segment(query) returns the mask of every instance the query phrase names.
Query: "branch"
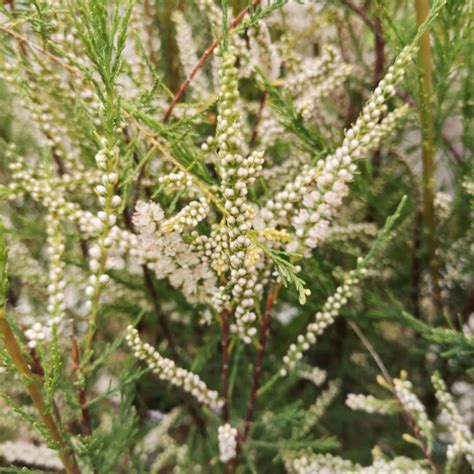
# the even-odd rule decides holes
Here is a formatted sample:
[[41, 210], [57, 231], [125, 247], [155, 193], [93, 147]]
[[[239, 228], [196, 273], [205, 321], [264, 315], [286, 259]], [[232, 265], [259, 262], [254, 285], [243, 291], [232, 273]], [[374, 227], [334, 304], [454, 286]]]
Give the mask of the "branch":
[[253, 375], [251, 393], [247, 409], [247, 413], [244, 423], [244, 429], [243, 442], [245, 441], [248, 435], [251, 423], [253, 419], [257, 396], [257, 392], [260, 385], [260, 381], [263, 364], [263, 359], [267, 341], [271, 311], [278, 295], [281, 286], [277, 284], [271, 288], [267, 299], [264, 316], [261, 322], [261, 325], [259, 341], [259, 347], [257, 352]]
[[[176, 105], [181, 99], [198, 71], [202, 68], [206, 61], [211, 55], [224, 37], [222, 34], [218, 39], [214, 40], [211, 44], [205, 51], [192, 70], [190, 74], [182, 84], [165, 113], [163, 120], [166, 123], [169, 119]], [[241, 23], [244, 18], [249, 11], [251, 7], [247, 6], [229, 23], [228, 30], [231, 30]], [[253, 0], [252, 4], [252, 8], [258, 5], [262, 0]]]
[[80, 71], [61, 59], [61, 58], [51, 53], [45, 49], [39, 46], [35, 43], [31, 42], [25, 37], [14, 31], [4, 26], [0, 25], [0, 31], [3, 32], [12, 37], [21, 45], [26, 45], [31, 49], [36, 51], [44, 55], [54, 62], [62, 67], [70, 74], [74, 76], [80, 75]]
[[357, 324], [351, 321], [347, 322], [357, 335], [379, 368], [392, 392], [394, 398], [401, 410], [402, 415], [407, 425], [412, 431], [419, 442], [419, 446], [423, 453], [431, 468], [433, 473], [437, 474], [437, 469], [434, 463], [430, 452], [424, 442], [417, 425], [411, 414], [407, 412], [403, 404], [397, 394], [394, 385], [393, 380], [381, 358], [373, 346], [363, 333]]
[[[85, 387], [80, 387], [78, 391], [78, 398], [80, 406], [84, 434], [89, 437], [92, 433], [90, 418], [87, 406], [87, 395]], [[79, 350], [75, 336], [71, 336], [71, 347], [72, 351], [73, 367], [76, 372], [79, 372], [80, 368]]]
[[[442, 304], [441, 291], [439, 283], [439, 267], [436, 253], [437, 249], [436, 220], [434, 205], [435, 169], [434, 156], [434, 130], [432, 104], [432, 63], [429, 31], [425, 31], [421, 37], [420, 42], [419, 56], [422, 67], [422, 72], [419, 78], [419, 109], [422, 138], [423, 189], [423, 222], [426, 232], [429, 262], [428, 262], [433, 288], [433, 301], [438, 315], [442, 310]], [[428, 17], [429, 11], [429, 0], [416, 0], [416, 10], [417, 26], [422, 25]]]
[[370, 18], [365, 10], [352, 2], [352, 0], [341, 0], [341, 2], [349, 8], [361, 18], [367, 26], [375, 32], [375, 26], [373, 22]]
[[5, 316], [5, 306], [0, 309], [0, 336], [4, 341], [5, 348], [17, 370], [25, 379], [25, 387], [42, 421], [46, 427], [52, 440], [58, 445], [59, 449], [58, 453], [66, 471], [69, 474], [80, 474], [79, 468], [69, 446], [61, 434], [44, 400], [41, 388], [24, 357], [20, 346]]
[[384, 52], [385, 46], [385, 40], [381, 22], [379, 16], [377, 16], [373, 19], [371, 19], [364, 8], [354, 4], [352, 0], [341, 0], [341, 2], [354, 12], [372, 31], [375, 37], [375, 54], [374, 77], [374, 82], [376, 86], [381, 79], [382, 79], [384, 70], [385, 60], [385, 56]]
[[255, 411], [258, 389], [259, 389], [265, 351], [268, 335], [271, 311], [276, 300], [281, 286], [280, 284], [273, 284], [268, 294], [264, 314], [260, 324], [259, 346], [257, 351], [252, 380], [252, 384], [243, 429], [243, 433], [238, 438], [238, 443], [236, 451], [236, 456], [227, 463], [225, 472], [231, 474], [234, 472], [237, 462], [237, 457], [241, 447], [245, 442], [248, 436]]

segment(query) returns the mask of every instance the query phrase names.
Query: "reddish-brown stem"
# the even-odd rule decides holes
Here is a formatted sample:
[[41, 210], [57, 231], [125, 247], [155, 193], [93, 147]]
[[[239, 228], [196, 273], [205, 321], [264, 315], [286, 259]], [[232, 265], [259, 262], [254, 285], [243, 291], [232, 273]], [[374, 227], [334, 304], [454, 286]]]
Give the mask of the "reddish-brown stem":
[[366, 9], [357, 5], [351, 0], [340, 0], [345, 5], [361, 18], [361, 20], [373, 31], [375, 38], [375, 54], [374, 77], [375, 85], [383, 78], [385, 57], [384, 53], [385, 45], [385, 40], [380, 19], [377, 15], [373, 20], [367, 13]]
[[29, 40], [15, 31], [8, 28], [4, 26], [0, 26], [0, 31], [14, 38], [18, 42], [20, 46], [26, 45], [31, 49], [40, 53], [47, 57], [53, 62], [60, 65], [62, 67], [71, 75], [76, 76], [80, 74], [80, 71], [58, 57], [41, 47], [34, 43], [27, 41]]
[[56, 421], [48, 408], [42, 392], [42, 387], [37, 378], [32, 372], [28, 364], [23, 355], [22, 349], [17, 340], [5, 316], [5, 306], [0, 309], [0, 339], [3, 339], [4, 346], [17, 370], [23, 377], [25, 387], [37, 410], [39, 416], [47, 429], [52, 440], [58, 445], [59, 449], [58, 453], [68, 474], [78, 474], [80, 471], [71, 448], [62, 433]]
[[225, 308], [221, 315], [222, 319], [222, 339], [221, 343], [222, 351], [222, 362], [221, 373], [223, 396], [224, 401], [223, 412], [223, 418], [224, 422], [228, 422], [230, 418], [230, 411], [229, 388], [229, 349], [230, 345], [229, 328], [229, 312]]
[[373, 22], [374, 27], [375, 43], [375, 52], [374, 79], [374, 84], [377, 85], [383, 77], [384, 73], [385, 63], [385, 40], [380, 19], [377, 15]]
[[253, 371], [251, 390], [243, 426], [243, 430], [238, 438], [237, 455], [227, 463], [225, 471], [228, 474], [233, 473], [237, 463], [237, 457], [240, 451], [241, 447], [245, 442], [248, 436], [253, 419], [256, 406], [257, 394], [260, 384], [261, 375], [263, 367], [264, 355], [268, 337], [270, 319], [271, 311], [276, 300], [280, 289], [280, 284], [274, 284], [270, 289], [267, 299], [263, 316], [260, 322], [259, 344]]
[[[163, 121], [167, 122], [171, 115], [176, 105], [181, 99], [198, 71], [200, 70], [219, 44], [223, 39], [222, 34], [218, 39], [214, 40], [204, 52], [192, 70], [190, 74], [181, 85], [178, 91], [175, 95], [170, 105], [164, 115]], [[250, 6], [247, 6], [228, 24], [228, 31], [239, 25], [250, 10]], [[252, 5], [254, 7], [258, 5], [262, 0], [253, 0]]]
[[278, 295], [280, 287], [277, 283], [270, 290], [268, 295], [264, 314], [261, 323], [259, 341], [259, 346], [257, 351], [252, 382], [251, 392], [247, 408], [247, 411], [244, 423], [242, 442], [245, 442], [249, 432], [255, 409], [257, 397], [257, 392], [260, 385], [260, 381], [263, 365], [264, 354], [266, 346], [268, 335], [271, 311]]
[[428, 449], [424, 442], [417, 425], [415, 421], [409, 412], [407, 412], [401, 401], [398, 397], [394, 387], [392, 383], [392, 389], [394, 397], [398, 405], [400, 406], [402, 415], [406, 423], [409, 427], [419, 442], [419, 445], [434, 474], [438, 472], [433, 460], [431, 454]]
[[442, 139], [444, 144], [448, 150], [452, 155], [458, 166], [464, 165], [464, 162], [462, 154], [457, 150], [456, 149], [450, 141], [445, 135], [442, 135]]
[[44, 380], [45, 372], [37, 353], [35, 349], [31, 349], [30, 352], [31, 361], [30, 368], [32, 373], [39, 376], [40, 380], [42, 381]]
[[372, 21], [371, 19], [364, 8], [357, 5], [352, 2], [352, 0], [342, 0], [340, 1], [344, 4], [360, 17], [368, 27], [374, 30], [374, 26]]
[[[89, 413], [87, 407], [87, 395], [85, 387], [81, 387], [83, 388], [79, 388], [78, 394], [78, 398], [80, 406], [83, 429], [83, 433], [87, 436], [91, 436], [92, 432], [90, 418]], [[79, 350], [75, 336], [71, 336], [71, 345], [73, 365], [74, 370], [79, 374], [80, 367]]]

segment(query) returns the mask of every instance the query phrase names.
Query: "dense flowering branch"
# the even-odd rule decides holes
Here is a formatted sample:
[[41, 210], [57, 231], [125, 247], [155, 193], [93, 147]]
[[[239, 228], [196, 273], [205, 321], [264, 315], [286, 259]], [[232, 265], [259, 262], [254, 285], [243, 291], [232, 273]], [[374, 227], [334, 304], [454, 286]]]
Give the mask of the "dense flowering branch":
[[173, 361], [162, 356], [147, 343], [142, 342], [139, 336], [138, 331], [131, 326], [127, 327], [126, 339], [128, 344], [137, 358], [144, 361], [154, 373], [158, 375], [161, 380], [165, 380], [191, 394], [201, 403], [215, 410], [222, 409], [223, 402], [216, 391], [209, 390], [204, 382], [196, 375], [184, 369], [177, 367]]

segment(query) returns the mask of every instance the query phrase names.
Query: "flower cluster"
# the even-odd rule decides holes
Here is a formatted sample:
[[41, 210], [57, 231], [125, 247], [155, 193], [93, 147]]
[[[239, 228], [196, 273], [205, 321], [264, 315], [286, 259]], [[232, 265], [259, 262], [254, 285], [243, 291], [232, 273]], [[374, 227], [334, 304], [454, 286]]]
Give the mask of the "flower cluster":
[[318, 387], [322, 385], [325, 381], [327, 377], [327, 373], [323, 370], [318, 367], [313, 367], [308, 370], [302, 370], [298, 373], [301, 378], [311, 381], [314, 385]]
[[406, 379], [406, 375], [403, 371], [400, 378], [395, 378], [393, 381], [393, 389], [396, 396], [405, 411], [410, 414], [420, 431], [423, 437], [428, 443], [429, 447], [432, 444], [434, 429], [433, 423], [429, 420], [426, 409], [419, 399], [414, 393], [412, 383]]
[[[386, 415], [402, 410], [415, 437], [403, 437], [421, 447], [427, 461], [384, 457], [375, 446], [373, 464], [367, 467], [330, 455], [285, 451], [296, 446], [319, 449], [332, 445], [332, 437], [310, 440], [326, 429], [319, 422], [339, 395], [343, 381], [326, 379], [339, 362], [321, 360], [329, 372], [303, 363], [304, 356], [357, 295], [369, 315], [386, 307], [379, 287], [383, 282], [409, 311], [425, 312], [417, 291], [429, 280], [427, 258], [417, 258], [427, 243], [417, 190], [406, 200], [404, 233], [379, 238], [355, 269], [339, 278], [347, 262], [372, 242], [382, 215], [407, 187], [405, 162], [412, 159], [411, 149], [399, 160], [397, 147], [383, 148], [408, 110], [394, 93], [417, 48], [409, 45], [388, 68], [395, 40], [380, 45], [386, 25], [373, 4], [354, 8], [341, 2], [291, 2], [281, 1], [223, 2], [224, 12], [215, 0], [201, 0], [177, 9], [146, 0], [127, 2], [52, 0], [48, 2], [3, 2], [0, 30], [0, 103], [8, 106], [0, 114], [0, 197], [6, 200], [2, 215], [9, 252], [8, 280], [2, 223], [0, 231], [1, 322], [0, 373], [8, 393], [0, 403], [0, 424], [17, 443], [0, 443], [1, 462], [71, 472], [94, 471], [204, 472], [220, 461], [240, 472], [240, 461], [279, 472], [282, 458], [289, 473], [425, 473], [435, 432], [422, 404], [404, 376], [386, 385], [394, 400], [381, 400], [371, 395], [349, 394], [346, 403], [351, 409]], [[461, 239], [443, 255], [446, 245], [444, 224], [435, 238], [447, 303], [462, 309], [457, 295], [468, 288], [468, 233], [449, 230]], [[432, 378], [448, 428], [448, 467], [455, 467], [463, 456], [473, 464], [474, 438], [442, 379]], [[393, 244], [414, 251], [400, 259], [387, 252], [391, 275], [366, 288], [358, 283], [369, 275], [368, 260], [391, 237], [401, 237]], [[454, 346], [472, 342], [456, 329], [439, 331], [432, 327], [418, 336], [448, 344], [450, 356], [465, 362]], [[315, 295], [334, 287], [301, 334], [302, 315], [295, 297], [303, 305], [310, 286]], [[453, 207], [439, 192], [434, 203], [438, 218], [455, 217], [465, 205], [462, 188]], [[369, 370], [368, 355], [359, 351], [350, 355], [361, 377]], [[389, 69], [371, 94], [372, 80], [364, 78], [375, 52], [377, 81]], [[163, 344], [177, 357], [171, 361], [153, 342], [157, 329], [166, 336]], [[170, 390], [150, 397], [149, 377], [164, 381]], [[393, 7], [386, 10], [396, 24], [410, 9]], [[125, 350], [118, 335], [140, 315], [140, 331], [127, 327]], [[374, 167], [367, 166], [356, 180], [359, 160], [372, 156]], [[375, 34], [378, 49], [365, 48], [365, 34]], [[19, 415], [14, 424], [1, 418], [6, 407]], [[136, 370], [137, 362], [122, 364], [128, 350], [147, 371]], [[252, 449], [272, 444], [283, 455], [272, 465], [273, 449]], [[397, 324], [393, 320], [380, 322], [384, 337]], [[351, 184], [355, 189], [355, 200], [341, 209]], [[429, 360], [445, 354], [427, 343]], [[315, 387], [321, 387], [306, 408], [301, 405]], [[432, 321], [412, 324], [404, 312], [406, 326], [422, 328]], [[281, 345], [293, 340], [281, 364]], [[300, 400], [290, 400], [296, 385], [302, 390]], [[44, 438], [59, 451], [53, 452], [40, 442]], [[369, 97], [358, 118], [359, 100]], [[433, 112], [449, 109], [440, 100]], [[185, 401], [172, 398], [177, 386]], [[457, 84], [465, 74], [448, 74]], [[465, 45], [453, 45], [453, 51], [465, 52]], [[382, 350], [388, 366], [393, 354]], [[41, 429], [30, 433], [29, 423]], [[413, 172], [409, 185], [417, 185]], [[280, 389], [267, 393], [278, 382]], [[406, 344], [402, 336], [394, 344]]]
[[395, 92], [395, 85], [403, 76], [404, 71], [415, 50], [411, 46], [404, 49], [390, 68], [385, 78], [381, 80], [366, 104], [354, 125], [346, 133], [342, 144], [333, 154], [318, 162], [314, 167], [307, 166], [300, 174], [272, 199], [268, 200], [261, 212], [262, 217], [268, 226], [291, 225], [295, 230], [295, 239], [287, 245], [287, 250], [308, 253], [308, 249], [316, 247], [320, 241], [324, 239], [328, 232], [330, 221], [348, 191], [347, 184], [352, 180], [357, 168], [354, 162], [362, 158], [379, 147], [383, 139], [392, 133], [396, 125], [407, 112], [407, 107], [400, 107], [382, 119], [387, 110], [386, 102]]
[[297, 429], [298, 435], [303, 436], [310, 432], [311, 428], [317, 423], [327, 410], [329, 406], [334, 400], [339, 393], [341, 384], [339, 380], [334, 380], [329, 382], [328, 386], [310, 407], [301, 425]]
[[194, 188], [194, 185], [192, 177], [182, 171], [178, 171], [175, 173], [170, 173], [166, 175], [158, 177], [158, 181], [165, 187], [165, 191], [172, 192], [185, 189], [187, 193]]
[[175, 216], [165, 221], [163, 209], [155, 202], [146, 203], [142, 201], [138, 201], [133, 218], [133, 225], [140, 235], [136, 235], [122, 231], [118, 228], [113, 229], [114, 238], [116, 242], [123, 245], [123, 250], [129, 250], [131, 255], [154, 272], [157, 278], [169, 278], [170, 283], [176, 288], [180, 288], [189, 301], [208, 301], [215, 292], [217, 279], [205, 256], [195, 251], [196, 244], [186, 242], [180, 230], [193, 226], [207, 214], [208, 203], [203, 198], [199, 201], [194, 201], [184, 208]]
[[353, 223], [343, 226], [339, 225], [335, 225], [331, 226], [330, 230], [327, 236], [327, 241], [333, 242], [336, 241], [349, 241], [354, 239], [367, 240], [369, 241], [375, 237], [377, 233], [377, 228], [374, 224], [370, 223]]
[[300, 61], [297, 72], [288, 76], [285, 80], [285, 85], [291, 92], [295, 100], [296, 109], [306, 120], [310, 121], [316, 118], [323, 121], [325, 113], [321, 113], [321, 103], [322, 99], [328, 96], [330, 92], [340, 86], [350, 73], [352, 69], [350, 65], [343, 63], [338, 52], [332, 45], [325, 45], [321, 54], [318, 58]]
[[297, 66], [298, 72], [289, 75], [285, 80], [285, 85], [295, 96], [299, 96], [305, 93], [308, 85], [315, 84], [332, 73], [339, 66], [339, 55], [337, 51], [332, 45], [327, 44], [324, 45], [322, 53], [317, 58], [307, 58], [302, 61], [298, 61]]
[[64, 239], [58, 218], [55, 215], [49, 214], [46, 219], [47, 223], [47, 249], [49, 260], [49, 268], [47, 292], [48, 292], [47, 314], [48, 320], [44, 323], [37, 321], [29, 328], [25, 331], [25, 335], [28, 340], [28, 347], [35, 348], [38, 343], [43, 343], [50, 340], [53, 332], [53, 327], [57, 328], [64, 319], [66, 306], [64, 300], [64, 291], [66, 284], [64, 273], [65, 264], [63, 260], [63, 255], [65, 248]]
[[45, 324], [38, 321], [35, 321], [25, 332], [25, 336], [28, 341], [27, 346], [31, 349], [37, 348], [37, 345], [50, 340], [52, 335], [52, 329], [51, 324], [49, 321]]
[[460, 414], [452, 396], [448, 391], [445, 383], [438, 373], [432, 375], [432, 382], [436, 391], [435, 394], [441, 406], [442, 413], [447, 423], [454, 442], [448, 446], [447, 455], [449, 464], [454, 464], [461, 455], [465, 455], [472, 468], [474, 469], [474, 438], [465, 420]]
[[[220, 165], [219, 170], [222, 181], [222, 191], [226, 213], [224, 226], [217, 226], [211, 235], [217, 246], [222, 243], [216, 254], [217, 268], [221, 270], [230, 268], [230, 279], [227, 284], [231, 287], [236, 324], [231, 327], [246, 343], [250, 342], [257, 330], [250, 325], [257, 319], [254, 311], [255, 295], [262, 291], [262, 285], [258, 283], [258, 274], [257, 263], [259, 259], [248, 233], [251, 228], [251, 222], [255, 214], [247, 200], [248, 188], [261, 172], [263, 163], [263, 152], [256, 151], [246, 157], [241, 127], [241, 116], [237, 103], [238, 97], [236, 59], [231, 49], [223, 53], [220, 81], [220, 110], [216, 135], [218, 141]], [[221, 286], [214, 298], [214, 305], [218, 311], [228, 305], [229, 297], [226, 286]]]
[[53, 470], [63, 470], [63, 465], [56, 451], [44, 444], [36, 445], [23, 441], [17, 440], [19, 441], [6, 441], [0, 444], [0, 457], [4, 459], [7, 463], [15, 464], [20, 463], [32, 466], [42, 467]]
[[135, 87], [127, 87], [126, 90], [127, 97], [135, 98], [143, 83], [150, 87], [153, 83], [153, 77], [143, 53], [143, 45], [146, 44], [150, 58], [153, 61], [160, 49], [161, 44], [159, 36], [150, 37], [149, 33], [153, 27], [151, 15], [155, 13], [153, 4], [145, 4], [150, 15], [142, 15], [139, 8], [144, 8], [143, 1], [137, 1], [137, 8], [132, 9], [128, 26], [132, 44], [127, 45], [126, 52], [126, 64], [129, 68], [129, 76]]
[[106, 274], [109, 250], [113, 243], [110, 233], [112, 228], [117, 223], [117, 210], [121, 203], [121, 197], [115, 193], [119, 178], [118, 171], [119, 150], [117, 146], [111, 146], [105, 138], [101, 140], [102, 148], [95, 156], [97, 167], [102, 172], [101, 183], [94, 188], [102, 209], [97, 215], [99, 222], [99, 234], [97, 243], [89, 249], [90, 260], [89, 267], [91, 272], [85, 292], [87, 299], [85, 306], [89, 314], [89, 333], [88, 340], [90, 344], [94, 334], [101, 296], [105, 286], [111, 278]]
[[[271, 147], [279, 139], [281, 140], [286, 138], [287, 136], [285, 128], [280, 122], [270, 108], [264, 107], [261, 113], [261, 118], [257, 126], [256, 132], [259, 138], [259, 142], [262, 147], [267, 148]], [[282, 167], [285, 168], [292, 165], [298, 161], [299, 155], [294, 159], [283, 162]], [[268, 179], [274, 170], [273, 166], [272, 168], [265, 168], [262, 175]]]
[[366, 269], [362, 267], [356, 270], [351, 270], [348, 275], [343, 284], [338, 287], [333, 295], [328, 298], [323, 306], [322, 310], [315, 314], [314, 322], [310, 323], [307, 328], [306, 333], [299, 335], [296, 342], [290, 345], [289, 349], [283, 360], [285, 367], [281, 369], [281, 375], [286, 376], [288, 371], [296, 366], [297, 362], [302, 359], [303, 353], [309, 349], [311, 345], [315, 344], [317, 337], [321, 336], [328, 326], [331, 325], [339, 314], [342, 307], [346, 305], [352, 294], [351, 288], [358, 284], [360, 276], [365, 274]]
[[328, 454], [314, 454], [309, 452], [297, 453], [290, 452], [285, 454], [284, 458], [285, 462], [285, 466], [288, 474], [313, 474], [325, 472], [332, 473], [339, 473], [362, 472], [354, 470], [363, 468], [359, 465], [355, 465], [350, 461]]
[[175, 231], [181, 233], [186, 229], [197, 226], [199, 222], [205, 219], [209, 210], [209, 205], [208, 200], [204, 197], [202, 197], [198, 200], [191, 202], [175, 215], [163, 223], [163, 231], [168, 232]]
[[422, 461], [413, 460], [402, 456], [398, 456], [392, 460], [388, 460], [381, 458], [374, 460], [372, 466], [363, 468], [362, 473], [366, 474], [427, 474], [431, 471], [424, 466]]
[[296, 109], [306, 121], [313, 121], [317, 118], [320, 119], [323, 113], [320, 111], [321, 100], [329, 95], [330, 92], [342, 85], [351, 72], [352, 69], [350, 65], [343, 64], [334, 71], [332, 75], [319, 83], [308, 92], [295, 101]]
[[65, 305], [64, 302], [64, 291], [66, 284], [64, 277], [64, 270], [65, 264], [63, 260], [63, 255], [65, 248], [64, 238], [62, 234], [62, 230], [59, 222], [56, 217], [52, 215], [47, 215], [47, 233], [48, 255], [50, 260], [49, 265], [49, 284], [47, 288], [48, 292], [48, 303], [47, 308], [49, 316], [52, 318], [52, 322], [57, 325], [64, 316]]
[[313, 454], [308, 452], [298, 453], [292, 453], [290, 452], [285, 455], [285, 464], [288, 474], [315, 474], [319, 473], [338, 474], [348, 474], [352, 473], [367, 474], [428, 474], [430, 471], [424, 467], [421, 462], [410, 459], [402, 456], [389, 460], [382, 458], [375, 459], [372, 465], [365, 467], [352, 462], [330, 454]]
[[[77, 172], [72, 175], [66, 174], [58, 178], [51, 178], [47, 171], [40, 168], [37, 177], [27, 169], [28, 165], [24, 159], [19, 158], [16, 162], [9, 165], [13, 180], [5, 191], [8, 199], [15, 200], [28, 194], [37, 202], [46, 208], [50, 214], [61, 220], [66, 219], [76, 224], [85, 236], [94, 236], [101, 232], [102, 226], [100, 219], [92, 213], [81, 209], [79, 205], [67, 199], [67, 193], [79, 189], [96, 184], [98, 180], [96, 173], [87, 173]], [[10, 152], [8, 156], [14, 156]]]
[[208, 406], [214, 410], [219, 410], [222, 406], [223, 402], [219, 397], [217, 392], [209, 389], [199, 376], [177, 366], [173, 361], [162, 356], [149, 344], [142, 342], [136, 329], [128, 325], [126, 332], [126, 339], [127, 343], [132, 350], [135, 357], [147, 363], [151, 370], [158, 375], [161, 380], [165, 380], [176, 386], [181, 387], [184, 391], [189, 393], [193, 396], [201, 403]]
[[395, 401], [391, 399], [382, 400], [371, 395], [357, 394], [349, 393], [346, 399], [346, 405], [353, 410], [360, 410], [371, 414], [375, 413], [383, 415], [389, 415], [398, 412], [399, 408]]
[[220, 455], [219, 458], [222, 463], [225, 463], [232, 459], [236, 456], [237, 440], [237, 429], [233, 427], [229, 423], [218, 427], [218, 437], [219, 451]]

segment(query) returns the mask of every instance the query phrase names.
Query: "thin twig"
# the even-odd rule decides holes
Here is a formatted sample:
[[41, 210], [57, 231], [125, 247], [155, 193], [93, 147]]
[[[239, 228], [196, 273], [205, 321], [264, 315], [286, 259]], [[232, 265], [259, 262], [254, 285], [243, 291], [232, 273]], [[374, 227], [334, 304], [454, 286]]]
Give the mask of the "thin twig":
[[452, 155], [457, 165], [461, 166], [464, 165], [464, 162], [462, 154], [460, 152], [456, 150], [454, 146], [446, 136], [443, 133], [441, 137], [442, 139], [444, 144], [449, 151]]
[[15, 31], [8, 28], [0, 24], [0, 31], [1, 31], [16, 39], [19, 43], [23, 45], [27, 45], [30, 49], [34, 50], [44, 55], [57, 64], [64, 68], [69, 74], [76, 76], [80, 74], [80, 71], [61, 59], [61, 58], [51, 53], [45, 49], [33, 42], [31, 42], [25, 37]]
[[244, 423], [243, 442], [245, 441], [248, 435], [253, 417], [256, 404], [257, 392], [260, 385], [260, 381], [263, 364], [264, 354], [266, 346], [268, 335], [271, 311], [278, 295], [280, 288], [280, 284], [275, 284], [270, 290], [268, 295], [264, 314], [261, 322], [259, 342], [254, 369], [251, 392]]
[[[178, 91], [175, 95], [170, 105], [164, 114], [163, 121], [166, 123], [169, 119], [176, 105], [181, 99], [198, 71], [202, 68], [206, 61], [211, 55], [224, 37], [221, 35], [218, 39], [214, 40], [202, 55], [192, 70], [190, 74], [181, 85]], [[228, 30], [231, 30], [241, 23], [244, 18], [249, 11], [251, 7], [247, 6], [229, 23]], [[252, 4], [252, 8], [260, 4], [261, 0], [253, 0]]]
[[357, 324], [352, 321], [348, 321], [348, 324], [354, 331], [361, 340], [364, 345], [376, 363], [383, 375], [387, 382], [388, 383], [392, 384], [392, 379], [388, 371], [381, 358], [375, 350], [371, 343], [365, 336]]
[[263, 367], [264, 355], [268, 337], [270, 319], [271, 311], [276, 300], [281, 287], [280, 284], [273, 284], [270, 289], [268, 294], [264, 313], [260, 323], [259, 345], [256, 356], [253, 373], [251, 390], [247, 406], [246, 414], [243, 425], [243, 430], [239, 436], [237, 441], [236, 456], [227, 463], [225, 471], [228, 474], [234, 473], [237, 463], [237, 458], [241, 448], [248, 436], [253, 419], [256, 406], [257, 395], [260, 384], [261, 375]]
[[0, 308], [0, 336], [4, 341], [4, 346], [17, 370], [24, 378], [26, 389], [32, 401], [38, 412], [39, 416], [46, 427], [52, 440], [59, 446], [58, 454], [68, 474], [79, 474], [80, 471], [70, 447], [64, 438], [59, 429], [45, 402], [40, 385], [29, 367], [27, 362], [24, 357], [20, 346], [5, 316], [5, 308]]
[[421, 449], [432, 470], [435, 474], [437, 473], [437, 469], [435, 465], [430, 452], [424, 442], [415, 420], [414, 420], [412, 416], [405, 408], [397, 394], [393, 380], [381, 358], [373, 346], [363, 333], [357, 324], [352, 321], [348, 321], [349, 326], [352, 328], [376, 363], [384, 377], [387, 383], [390, 387], [394, 398], [400, 408], [405, 421], [419, 442], [420, 449]]
[[359, 16], [364, 23], [371, 29], [375, 37], [375, 54], [374, 77], [375, 86], [382, 79], [384, 70], [385, 57], [384, 53], [385, 45], [385, 39], [380, 18], [377, 16], [373, 19], [369, 16], [365, 8], [357, 5], [351, 0], [341, 0], [342, 3], [352, 10], [355, 14]]
[[[92, 432], [90, 417], [89, 412], [87, 406], [87, 392], [85, 387], [81, 387], [78, 391], [78, 398], [81, 411], [81, 415], [83, 428], [83, 432], [86, 436], [90, 436]], [[78, 374], [80, 370], [80, 365], [79, 350], [75, 336], [71, 336], [71, 343], [73, 366], [73, 368]]]

